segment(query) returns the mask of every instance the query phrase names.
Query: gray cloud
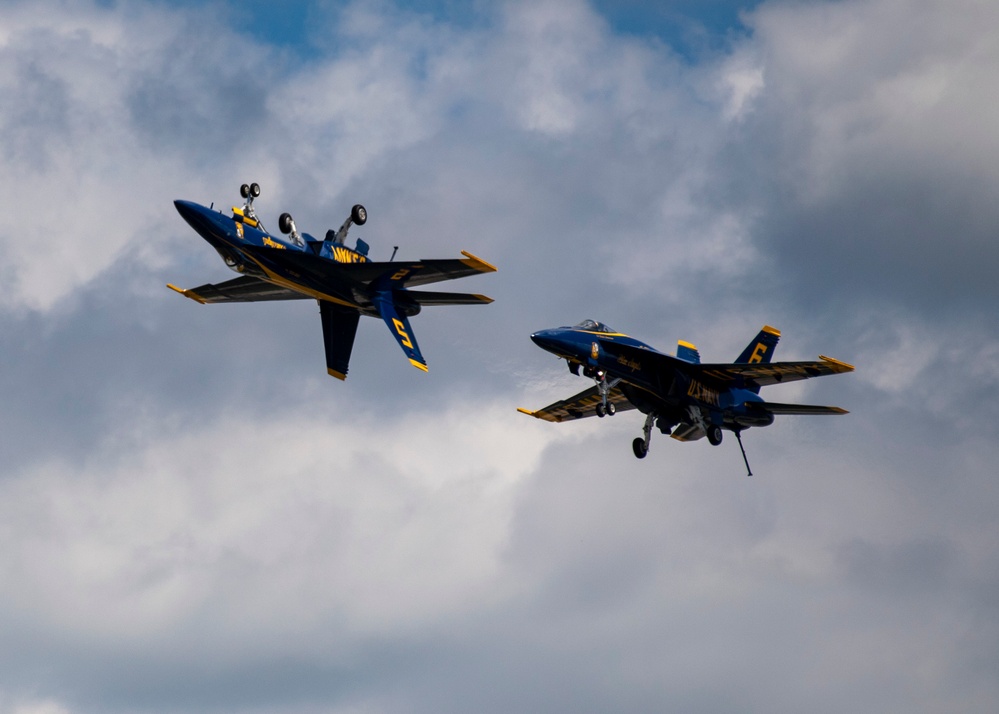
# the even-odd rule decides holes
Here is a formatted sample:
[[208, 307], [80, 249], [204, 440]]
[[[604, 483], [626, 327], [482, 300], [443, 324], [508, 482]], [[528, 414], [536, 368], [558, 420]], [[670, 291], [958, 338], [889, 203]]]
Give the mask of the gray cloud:
[[[0, 368], [0, 712], [193, 711], [695, 711], [993, 710], [996, 700], [995, 400], [999, 343], [991, 317], [993, 107], [985, 88], [996, 67], [988, 4], [853, 2], [760, 3], [723, 51], [691, 61], [657, 40], [619, 33], [584, 2], [505, 3], [459, 25], [389, 4], [362, 2], [311, 14], [310, 36], [330, 40], [305, 61], [246, 36], [223, 7], [11, 5], [0, 33], [0, 195], [4, 196]], [[181, 222], [169, 202], [181, 197], [225, 207], [244, 180], [261, 181], [260, 214], [269, 225], [286, 209], [311, 233], [339, 224], [353, 202], [367, 205], [372, 219], [359, 231], [378, 257], [427, 258], [470, 250], [501, 270], [457, 285], [498, 298], [490, 307], [427, 310], [413, 321], [432, 372], [416, 374], [375, 319], [363, 321], [347, 383], [326, 378], [315, 305], [198, 306], [163, 288], [229, 278], [213, 251]], [[780, 354], [790, 359], [829, 354], [858, 364], [856, 375], [772, 388], [774, 398], [844, 405], [853, 413], [840, 419], [789, 419], [745, 436], [756, 477], [747, 480], [735, 443], [684, 445], [660, 438], [642, 463], [629, 454], [641, 420], [633, 415], [555, 426], [517, 414], [587, 386], [529, 343], [529, 331], [590, 316], [670, 351], [677, 338], [696, 342], [707, 360], [732, 358], [764, 322], [784, 330]]]

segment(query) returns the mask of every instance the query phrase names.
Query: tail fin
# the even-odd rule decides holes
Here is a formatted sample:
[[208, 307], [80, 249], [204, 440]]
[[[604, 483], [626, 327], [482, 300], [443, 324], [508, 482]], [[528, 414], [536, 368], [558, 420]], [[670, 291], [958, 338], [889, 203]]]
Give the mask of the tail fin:
[[320, 299], [319, 304], [322, 322], [328, 374], [342, 380], [346, 379], [348, 367], [360, 314], [357, 310], [345, 308]]
[[680, 359], [696, 364], [700, 364], [700, 355], [695, 345], [681, 340], [678, 343], [676, 356]]
[[378, 291], [374, 297], [374, 303], [380, 315], [413, 366], [425, 372], [428, 371], [426, 362], [422, 355], [413, 332], [406, 315], [399, 311], [396, 305], [391, 291]]
[[780, 331], [766, 324], [735, 361], [737, 363], [770, 363], [780, 338]]

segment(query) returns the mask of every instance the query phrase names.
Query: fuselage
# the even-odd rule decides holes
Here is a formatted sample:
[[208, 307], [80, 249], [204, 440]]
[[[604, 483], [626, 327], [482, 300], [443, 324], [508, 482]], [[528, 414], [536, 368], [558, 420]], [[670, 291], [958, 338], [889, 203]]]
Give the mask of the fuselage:
[[[297, 242], [290, 236], [276, 236], [264, 231], [258, 221], [242, 214], [241, 209], [234, 207], [232, 216], [189, 201], [177, 200], [175, 206], [181, 215], [203, 239], [213, 246], [230, 268], [236, 272], [263, 280], [317, 299], [357, 309], [366, 314], [377, 316], [368, 288], [344, 272], [339, 275], [336, 270], [337, 265], [369, 262], [366, 255], [328, 240], [321, 241], [303, 233]], [[411, 315], [419, 311], [419, 306], [415, 305], [405, 312]]]
[[746, 404], [763, 401], [755, 391], [736, 386], [716, 384], [703, 376], [695, 377], [684, 367], [693, 365], [685, 360], [660, 352], [647, 344], [592, 320], [588, 320], [578, 325], [542, 330], [531, 335], [531, 339], [540, 347], [567, 360], [575, 374], [582, 366], [585, 376], [599, 378], [602, 372], [607, 381], [616, 385], [636, 408], [646, 414], [654, 414], [661, 419], [663, 427], [676, 425], [689, 419], [689, 407], [695, 406], [710, 413], [710, 422], [729, 429], [741, 429], [751, 426], [766, 426], [773, 422], [772, 417], [746, 408]]

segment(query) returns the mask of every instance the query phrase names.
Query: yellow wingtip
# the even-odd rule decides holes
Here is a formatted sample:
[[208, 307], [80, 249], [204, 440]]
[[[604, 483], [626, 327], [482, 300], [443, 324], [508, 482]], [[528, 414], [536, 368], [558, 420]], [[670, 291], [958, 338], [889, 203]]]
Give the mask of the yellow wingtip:
[[463, 262], [480, 272], [494, 272], [498, 270], [496, 267], [472, 254], [463, 250], [460, 252], [467, 258]]
[[180, 288], [172, 284], [167, 284], [167, 287], [201, 304], [207, 304], [205, 300], [192, 291]]
[[344, 382], [346, 378], [346, 374], [328, 368], [328, 374]]
[[409, 359], [410, 363], [415, 367], [419, 369], [424, 372], [428, 372], [428, 366], [425, 364], [413, 359]]
[[855, 369], [854, 365], [823, 355], [819, 355], [819, 359], [826, 362], [830, 363], [839, 367], [845, 372], [854, 371]]
[[762, 331], [780, 338], [781, 334], [780, 331], [776, 328], [769, 325], [764, 325]]

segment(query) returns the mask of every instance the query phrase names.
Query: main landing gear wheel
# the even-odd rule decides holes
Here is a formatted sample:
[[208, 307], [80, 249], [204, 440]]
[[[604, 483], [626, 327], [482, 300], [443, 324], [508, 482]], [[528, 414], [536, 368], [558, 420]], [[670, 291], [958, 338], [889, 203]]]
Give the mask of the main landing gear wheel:
[[288, 213], [282, 213], [279, 218], [278, 226], [280, 231], [284, 234], [288, 234], [292, 231], [293, 221], [292, 216]]
[[616, 412], [616, 407], [614, 403], [610, 402], [609, 402], [606, 407], [608, 415], [614, 416], [613, 415], [617, 413]]
[[603, 403], [598, 403], [595, 407], [595, 413], [599, 418], [603, 418], [607, 413], [607, 411]]
[[707, 437], [710, 444], [715, 446], [722, 444], [723, 434], [721, 427], [717, 425], [710, 425], [707, 430]]
[[357, 204], [352, 207], [351, 214], [352, 222], [357, 225], [362, 225], [366, 222], [367, 218], [366, 210], [363, 205]]
[[240, 188], [240, 196], [245, 199], [251, 196], [255, 198], [260, 196], [261, 190], [259, 184], [255, 183], [250, 184], [243, 184]]
[[637, 458], [642, 459], [646, 457], [648, 450], [644, 439], [640, 437], [633, 440], [633, 452]]

